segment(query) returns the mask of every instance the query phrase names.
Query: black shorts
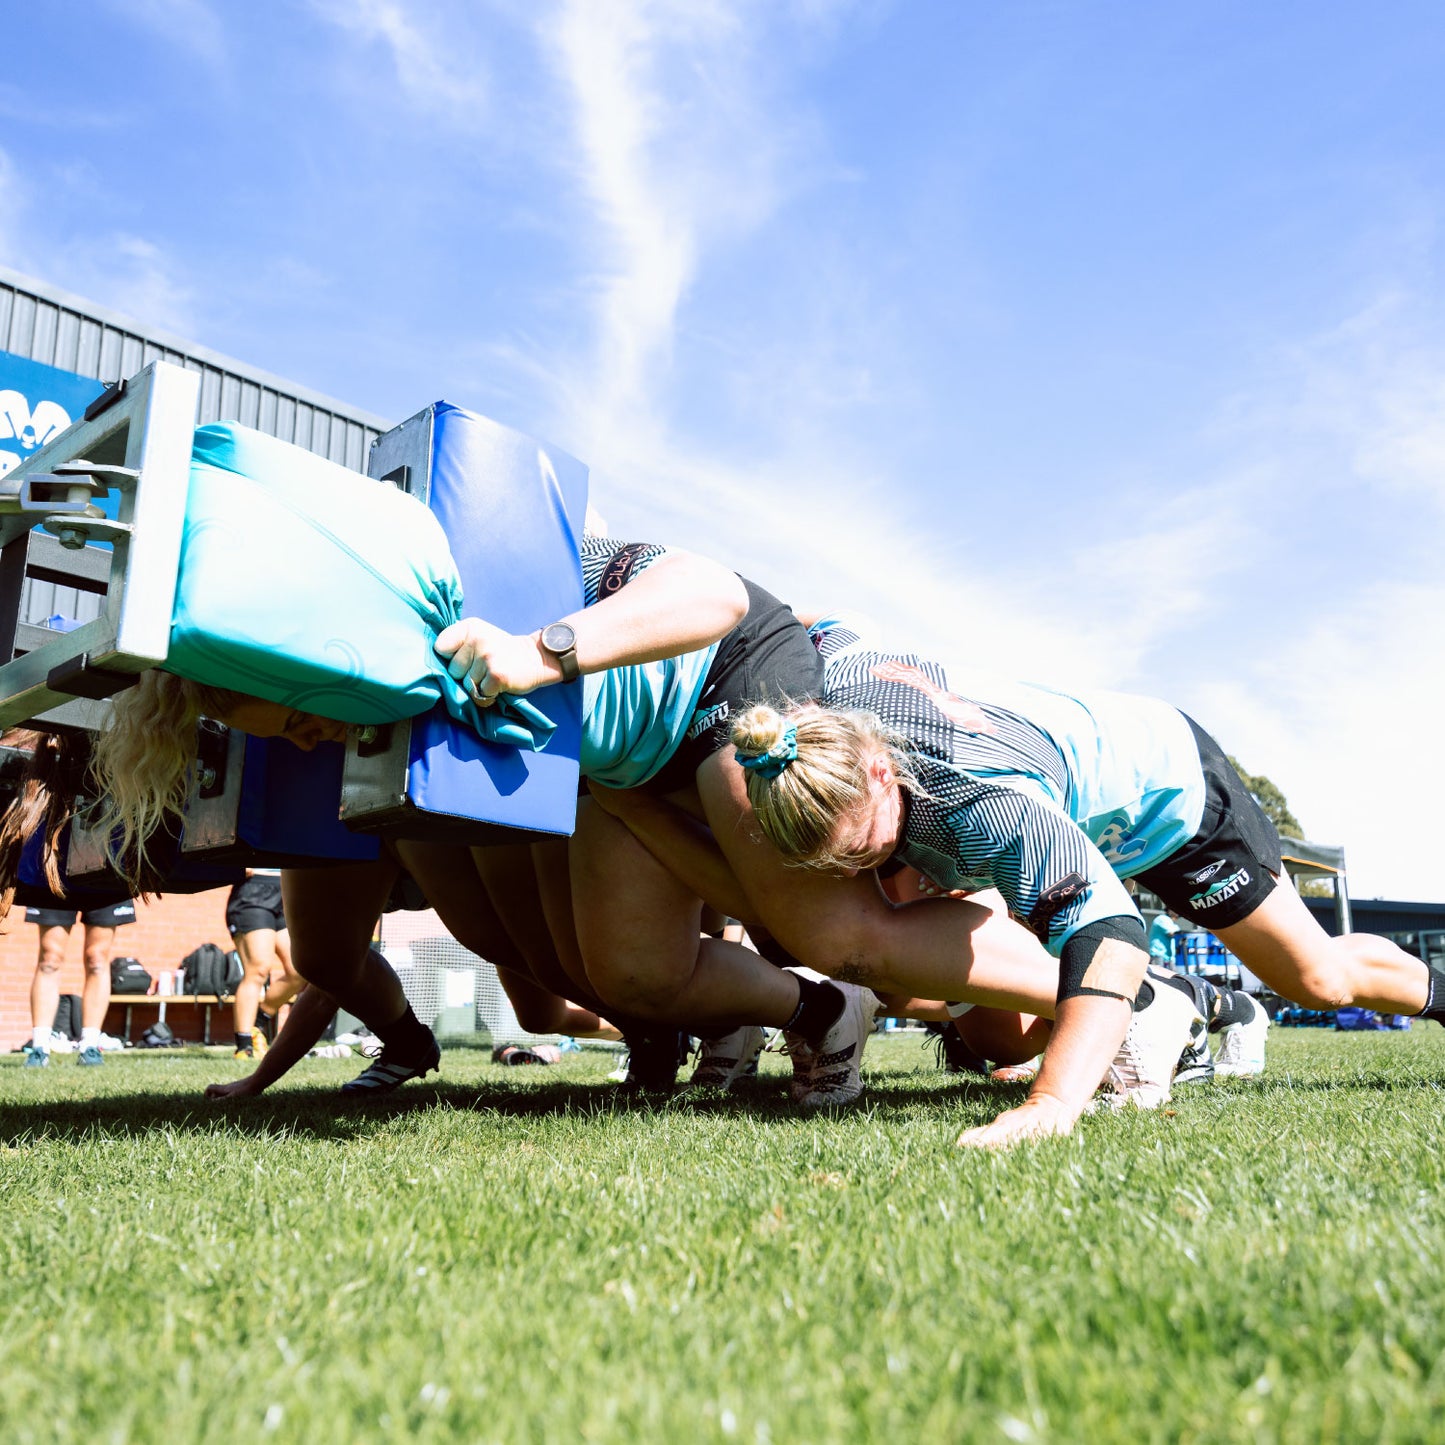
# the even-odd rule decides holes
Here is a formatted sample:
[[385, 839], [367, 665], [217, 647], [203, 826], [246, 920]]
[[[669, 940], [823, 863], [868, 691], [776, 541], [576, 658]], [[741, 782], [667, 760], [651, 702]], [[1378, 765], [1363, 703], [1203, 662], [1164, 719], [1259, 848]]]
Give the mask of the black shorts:
[[226, 923], [232, 937], [259, 930], [281, 931], [286, 927], [283, 910], [280, 877], [256, 874], [233, 886], [226, 908]]
[[1206, 798], [1199, 830], [1192, 839], [1159, 864], [1137, 876], [1138, 881], [1158, 895], [1173, 912], [1209, 930], [1237, 924], [1255, 910], [1273, 890], [1283, 867], [1279, 834], [1252, 797], [1216, 742], [1186, 715], [1198, 747], [1206, 786]]
[[26, 921], [42, 927], [62, 926], [67, 928], [74, 925], [78, 917], [86, 926], [119, 927], [136, 922], [134, 900], [126, 899], [82, 911], [63, 906], [55, 907], [30, 906], [26, 908]]
[[659, 772], [641, 786], [648, 793], [665, 794], [691, 786], [701, 763], [729, 743], [732, 718], [753, 704], [765, 702], [781, 708], [822, 695], [823, 663], [807, 632], [788, 606], [744, 578], [750, 608], [740, 624], [723, 638], [710, 667], [684, 739]]

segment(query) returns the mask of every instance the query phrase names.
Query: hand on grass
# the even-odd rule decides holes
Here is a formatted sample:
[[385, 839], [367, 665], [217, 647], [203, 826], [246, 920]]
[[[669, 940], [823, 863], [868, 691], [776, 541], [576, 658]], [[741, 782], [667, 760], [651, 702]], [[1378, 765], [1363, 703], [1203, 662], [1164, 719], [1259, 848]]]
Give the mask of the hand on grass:
[[246, 1098], [258, 1096], [263, 1090], [262, 1086], [256, 1085], [254, 1074], [226, 1083], [214, 1083], [207, 1086], [204, 1092], [205, 1097], [213, 1099]]
[[501, 693], [519, 697], [542, 686], [563, 680], [560, 663], [541, 649], [537, 635], [514, 635], [479, 618], [465, 618], [442, 631], [434, 645], [438, 655], [448, 660], [448, 673], [470, 691], [481, 706], [490, 706]]
[[1018, 1143], [1071, 1132], [1077, 1116], [1075, 1112], [1050, 1096], [1035, 1096], [1013, 1109], [1004, 1112], [988, 1124], [964, 1131], [956, 1140], [956, 1148], [1006, 1148]]

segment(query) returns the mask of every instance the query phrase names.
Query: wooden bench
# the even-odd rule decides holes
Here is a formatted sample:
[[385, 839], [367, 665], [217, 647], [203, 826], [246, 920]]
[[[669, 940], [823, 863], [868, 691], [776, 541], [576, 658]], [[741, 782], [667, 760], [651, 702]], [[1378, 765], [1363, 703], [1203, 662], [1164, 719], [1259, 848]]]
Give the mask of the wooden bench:
[[156, 1022], [167, 1022], [167, 1009], [174, 1007], [200, 1012], [201, 1020], [201, 1043], [211, 1044], [211, 1009], [218, 1007], [232, 1008], [234, 1001], [233, 996], [178, 994], [113, 994], [106, 1017], [106, 1032], [117, 1033], [110, 1025], [116, 1011], [122, 1011], [123, 1023], [119, 1036], [127, 1042], [132, 1042], [133, 1015], [135, 1009], [156, 1009]]

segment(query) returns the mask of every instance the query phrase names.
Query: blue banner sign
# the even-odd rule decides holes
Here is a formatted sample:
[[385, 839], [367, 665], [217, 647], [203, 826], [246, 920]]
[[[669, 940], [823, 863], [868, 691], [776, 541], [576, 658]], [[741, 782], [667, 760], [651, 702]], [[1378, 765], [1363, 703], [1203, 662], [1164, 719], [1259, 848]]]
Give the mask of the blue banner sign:
[[105, 389], [102, 382], [43, 364], [16, 354], [0, 351], [0, 477], [5, 474], [79, 418], [87, 405]]

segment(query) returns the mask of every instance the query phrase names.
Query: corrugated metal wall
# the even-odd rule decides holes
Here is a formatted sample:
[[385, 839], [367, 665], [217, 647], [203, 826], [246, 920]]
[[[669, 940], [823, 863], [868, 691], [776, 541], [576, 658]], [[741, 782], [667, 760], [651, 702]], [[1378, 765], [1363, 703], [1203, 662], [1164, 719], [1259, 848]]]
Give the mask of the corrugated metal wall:
[[364, 473], [370, 443], [389, 422], [210, 351], [155, 331], [142, 330], [135, 322], [0, 267], [0, 348], [45, 364], [107, 382], [127, 378], [154, 360], [165, 360], [201, 373], [199, 424], [233, 419]]
[[[198, 424], [230, 419], [306, 448], [364, 474], [371, 441], [391, 423], [221, 355], [154, 330], [74, 296], [0, 267], [0, 349], [44, 364], [106, 382], [129, 377], [154, 360], [164, 360], [201, 374]], [[54, 613], [83, 622], [97, 615], [100, 599], [93, 594], [28, 578], [21, 604], [21, 620], [40, 624]]]

